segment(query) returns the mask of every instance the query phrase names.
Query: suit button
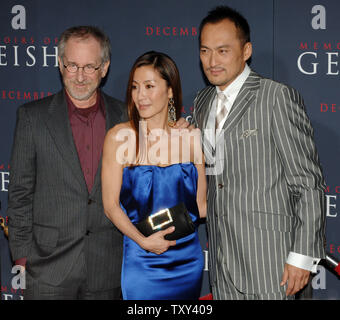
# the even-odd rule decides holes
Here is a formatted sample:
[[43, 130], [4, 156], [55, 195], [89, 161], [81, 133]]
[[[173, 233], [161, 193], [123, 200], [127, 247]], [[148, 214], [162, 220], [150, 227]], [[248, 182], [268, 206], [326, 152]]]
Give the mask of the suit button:
[[94, 201], [92, 199], [88, 199], [88, 203], [89, 205]]
[[89, 236], [90, 232], [88, 229], [86, 232], [86, 236]]
[[222, 189], [224, 185], [222, 184], [218, 184], [218, 188], [221, 189]]

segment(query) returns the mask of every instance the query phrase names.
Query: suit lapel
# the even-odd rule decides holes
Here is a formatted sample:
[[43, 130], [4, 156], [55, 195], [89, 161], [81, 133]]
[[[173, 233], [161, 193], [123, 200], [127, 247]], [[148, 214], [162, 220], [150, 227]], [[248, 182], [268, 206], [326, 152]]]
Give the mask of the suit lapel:
[[[115, 106], [114, 103], [110, 102], [109, 99], [110, 99], [107, 95], [102, 92], [101, 93], [103, 98], [103, 102], [105, 107], [106, 116], [106, 131], [107, 131], [114, 126], [120, 122], [122, 116], [122, 112], [120, 111], [119, 106]], [[100, 185], [101, 176], [102, 160], [102, 156], [101, 156], [95, 178], [93, 187], [90, 194], [93, 195], [97, 190]]]
[[211, 136], [207, 130], [207, 124], [211, 110], [211, 105], [214, 100], [216, 94], [216, 90], [214, 86], [210, 86], [198, 99], [196, 102], [197, 111], [197, 123], [199, 128], [202, 128], [202, 140], [205, 154], [208, 159], [211, 154], [215, 144], [211, 144]]
[[198, 127], [204, 129], [206, 126], [207, 121], [210, 113], [211, 103], [213, 100], [216, 94], [216, 90], [214, 86], [209, 86], [202, 94], [202, 95], [198, 97], [194, 104], [195, 104], [197, 120]]
[[60, 92], [56, 94], [50, 105], [48, 107], [48, 111], [46, 115], [45, 121], [51, 135], [55, 142], [57, 148], [61, 154], [65, 161], [65, 165], [67, 165], [71, 169], [80, 185], [85, 190], [87, 190], [84, 176], [81, 167], [77, 152], [76, 147], [74, 143], [72, 131], [68, 115], [68, 111], [67, 104], [64, 91], [60, 91]]
[[229, 114], [223, 126], [224, 134], [219, 135], [218, 139], [219, 139], [229, 133], [238, 123], [256, 98], [256, 92], [260, 86], [260, 82], [261, 78], [254, 72], [252, 70], [242, 87], [234, 102]]

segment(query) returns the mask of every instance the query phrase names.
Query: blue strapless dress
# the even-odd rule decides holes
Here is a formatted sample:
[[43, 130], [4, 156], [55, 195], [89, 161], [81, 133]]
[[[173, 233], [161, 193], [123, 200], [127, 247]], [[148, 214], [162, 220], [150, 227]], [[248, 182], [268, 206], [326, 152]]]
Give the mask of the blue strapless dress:
[[[195, 300], [199, 298], [201, 287], [204, 259], [197, 231], [176, 241], [176, 246], [172, 246], [165, 252], [159, 255], [146, 251], [128, 237], [124, 236], [124, 250], [121, 281], [123, 300], [179, 300], [186, 299]], [[196, 200], [198, 172], [192, 162], [175, 164], [165, 167], [161, 167], [150, 165], [145, 165], [123, 168], [123, 179], [120, 197], [121, 206], [134, 225], [151, 214], [165, 208], [170, 208], [181, 202], [185, 203], [193, 221], [197, 225], [199, 214]]]

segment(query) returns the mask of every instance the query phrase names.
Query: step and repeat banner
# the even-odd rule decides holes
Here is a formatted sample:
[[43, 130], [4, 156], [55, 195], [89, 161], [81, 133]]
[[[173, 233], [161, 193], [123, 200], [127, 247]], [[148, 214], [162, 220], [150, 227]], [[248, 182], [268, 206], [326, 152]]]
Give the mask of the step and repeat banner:
[[[58, 39], [63, 30], [75, 25], [94, 25], [99, 27], [110, 37], [112, 48], [111, 65], [108, 75], [103, 84], [103, 89], [106, 93], [124, 101], [129, 71], [136, 58], [144, 52], [152, 50], [165, 52], [175, 60], [180, 71], [183, 89], [183, 117], [189, 117], [192, 112], [194, 98], [198, 90], [206, 86], [199, 61], [198, 30], [200, 22], [210, 9], [221, 4], [228, 5], [238, 10], [247, 18], [250, 25], [254, 53], [250, 67], [262, 75], [290, 85], [299, 90], [305, 101], [306, 107], [315, 131], [315, 138], [327, 184], [326, 196], [327, 214], [326, 244], [328, 253], [340, 261], [340, 217], [338, 213], [340, 204], [340, 136], [339, 123], [340, 117], [339, 62], [340, 40], [339, 36], [340, 24], [339, 16], [340, 2], [335, 0], [232, 0], [228, 1], [184, 0], [149, 0], [145, 1], [129, 0], [102, 1], [90, 0], [61, 0], [57, 1], [43, 0], [3, 0], [0, 5], [0, 185], [1, 216], [7, 224], [6, 214], [11, 150], [17, 109], [21, 104], [56, 93], [62, 87], [58, 69], [57, 52]], [[22, 299], [22, 289], [16, 272], [13, 268], [7, 239], [0, 228], [1, 272], [1, 295], [3, 300]], [[340, 299], [340, 280], [332, 271], [320, 266], [313, 281], [314, 299]], [[208, 248], [205, 225], [200, 225], [201, 244], [205, 254], [205, 269], [201, 297], [210, 292], [208, 277]]]

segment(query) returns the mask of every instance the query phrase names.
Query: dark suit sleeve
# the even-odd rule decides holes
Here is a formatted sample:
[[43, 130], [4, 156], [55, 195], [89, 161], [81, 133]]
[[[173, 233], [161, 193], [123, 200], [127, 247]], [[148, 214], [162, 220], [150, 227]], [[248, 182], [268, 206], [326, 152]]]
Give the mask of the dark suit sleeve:
[[7, 212], [9, 220], [9, 244], [13, 260], [17, 260], [21, 258], [27, 257], [31, 243], [32, 237], [32, 219], [33, 197], [35, 186], [36, 165], [35, 148], [32, 133], [32, 125], [26, 111], [25, 107], [19, 107], [17, 114], [17, 119], [10, 165], [10, 179], [8, 193], [8, 208]]
[[302, 99], [298, 92], [292, 88], [282, 87], [278, 92], [273, 112], [272, 123], [272, 135], [278, 153], [284, 168], [284, 172], [291, 195], [294, 208], [298, 223], [295, 232], [295, 241], [291, 249], [291, 251], [312, 257], [324, 258], [325, 206], [325, 197], [324, 193], [325, 185], [319, 162], [319, 158], [316, 149], [313, 138], [313, 130], [305, 109]]

